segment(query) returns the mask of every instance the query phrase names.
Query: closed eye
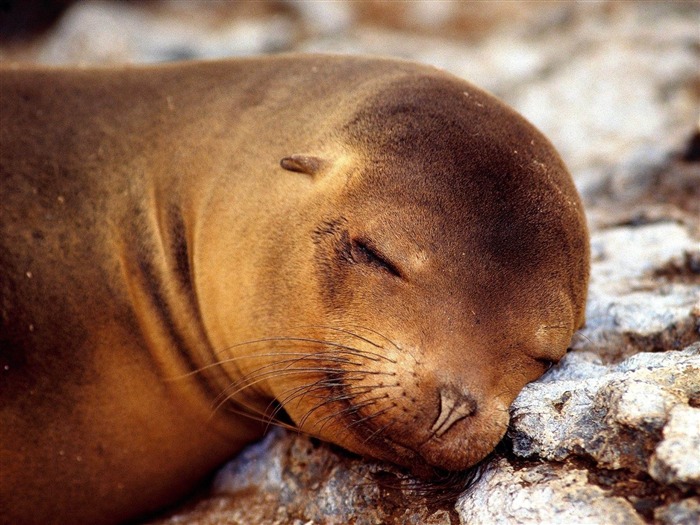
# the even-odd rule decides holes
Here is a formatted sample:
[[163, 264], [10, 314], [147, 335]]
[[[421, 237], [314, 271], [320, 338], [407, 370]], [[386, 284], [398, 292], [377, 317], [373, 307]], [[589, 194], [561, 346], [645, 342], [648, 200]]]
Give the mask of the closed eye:
[[386, 271], [399, 278], [403, 278], [402, 274], [394, 264], [385, 256], [365, 240], [352, 240], [352, 257], [355, 262], [366, 264]]

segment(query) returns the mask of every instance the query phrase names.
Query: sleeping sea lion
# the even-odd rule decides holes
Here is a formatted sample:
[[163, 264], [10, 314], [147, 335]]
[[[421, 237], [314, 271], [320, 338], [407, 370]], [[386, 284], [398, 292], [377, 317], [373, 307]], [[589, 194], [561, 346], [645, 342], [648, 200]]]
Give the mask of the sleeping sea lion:
[[264, 58], [101, 69], [4, 68], [0, 74], [0, 492], [1, 523], [116, 523], [142, 516], [178, 499], [245, 445], [261, 436], [270, 418], [363, 455], [408, 467], [418, 474], [465, 469], [489, 453], [507, 430], [509, 405], [524, 385], [537, 378], [564, 354], [573, 334], [583, 323], [589, 266], [588, 235], [582, 205], [566, 168], [548, 140], [513, 110], [469, 83], [430, 67], [388, 59], [318, 56], [281, 56]]

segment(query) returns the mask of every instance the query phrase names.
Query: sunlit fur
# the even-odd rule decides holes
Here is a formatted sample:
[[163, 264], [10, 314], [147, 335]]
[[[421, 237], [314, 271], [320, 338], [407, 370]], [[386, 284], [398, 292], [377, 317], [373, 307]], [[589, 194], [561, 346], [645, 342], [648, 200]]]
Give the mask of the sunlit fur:
[[574, 332], [583, 325], [589, 264], [588, 238], [582, 205], [566, 168], [548, 140], [504, 103], [466, 82], [434, 68], [401, 61], [359, 57], [281, 56], [235, 60], [111, 68], [4, 68], [0, 75], [0, 523], [121, 523], [155, 511], [181, 498], [226, 460], [263, 435], [270, 423], [285, 425], [361, 455], [398, 464], [423, 477], [452, 478], [444, 473], [464, 470], [488, 456], [507, 430], [509, 405], [525, 384], [539, 377], [565, 353]]

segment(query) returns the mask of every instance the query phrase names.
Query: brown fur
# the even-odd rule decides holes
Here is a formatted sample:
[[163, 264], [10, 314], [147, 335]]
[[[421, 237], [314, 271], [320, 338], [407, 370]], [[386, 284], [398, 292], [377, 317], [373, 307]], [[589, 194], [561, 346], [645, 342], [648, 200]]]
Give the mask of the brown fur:
[[431, 468], [462, 470], [485, 456], [501, 438], [508, 423], [508, 406], [521, 388], [563, 355], [572, 335], [583, 323], [588, 271], [587, 233], [582, 207], [566, 169], [548, 141], [518, 115], [485, 92], [437, 70], [404, 62], [378, 59], [288, 56], [273, 58], [99, 70], [5, 70], [0, 73], [0, 309], [0, 499], [3, 503], [2, 523], [114, 523], [151, 512], [180, 497], [227, 458], [260, 435], [265, 425], [239, 413], [243, 411], [271, 418], [279, 405], [300, 429], [356, 452], [429, 472]]

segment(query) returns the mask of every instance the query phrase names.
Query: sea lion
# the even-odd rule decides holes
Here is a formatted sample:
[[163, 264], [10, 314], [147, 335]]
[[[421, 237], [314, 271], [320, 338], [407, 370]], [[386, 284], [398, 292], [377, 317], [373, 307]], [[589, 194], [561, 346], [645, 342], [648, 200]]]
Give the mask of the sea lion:
[[270, 417], [360, 454], [406, 466], [419, 474], [467, 468], [488, 454], [505, 433], [509, 405], [521, 388], [559, 359], [583, 321], [590, 255], [583, 209], [570, 176], [551, 144], [535, 128], [497, 99], [466, 82], [433, 68], [396, 60], [319, 56], [278, 57], [103, 69], [4, 69], [0, 76], [1, 335], [0, 340], [0, 496], [3, 523], [116, 523], [152, 512], [182, 496], [220, 464], [262, 434]]

